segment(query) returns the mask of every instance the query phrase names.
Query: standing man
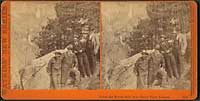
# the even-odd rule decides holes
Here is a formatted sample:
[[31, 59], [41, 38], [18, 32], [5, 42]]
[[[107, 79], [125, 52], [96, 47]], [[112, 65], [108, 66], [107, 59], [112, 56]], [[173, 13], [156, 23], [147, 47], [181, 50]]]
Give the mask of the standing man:
[[[73, 47], [71, 44], [67, 46], [67, 50], [68, 49], [66, 53], [63, 54], [64, 56], [62, 60], [62, 65], [61, 76], [61, 80], [62, 86], [63, 88], [66, 84], [67, 85], [68, 82], [67, 81], [71, 79], [69, 74], [70, 74], [71, 69], [78, 68], [78, 61], [76, 56], [72, 51]], [[79, 75], [75, 75], [78, 77], [79, 77]], [[80, 73], [75, 73], [78, 74]], [[77, 72], [79, 72], [78, 70]]]
[[166, 64], [166, 68], [169, 76], [170, 78], [174, 78], [174, 76], [177, 80], [179, 77], [179, 75], [178, 74], [176, 61], [174, 55], [172, 54], [173, 44], [174, 41], [173, 40], [169, 40], [162, 38], [162, 41], [160, 47], [161, 45], [161, 52], [163, 55], [165, 59]]
[[149, 64], [148, 66], [149, 60], [149, 54], [146, 52], [144, 51], [140, 54], [142, 54], [142, 57], [141, 57], [136, 61], [135, 66], [135, 70], [137, 77], [137, 88], [139, 89], [143, 89], [147, 88], [148, 78], [148, 70], [149, 66], [148, 68]]
[[184, 56], [182, 56], [186, 54], [185, 53], [187, 46], [187, 40], [186, 35], [181, 33], [180, 30], [181, 29], [178, 29], [177, 33], [175, 29], [173, 33], [174, 35], [175, 33], [176, 37], [174, 44], [173, 53], [177, 62], [177, 67], [179, 76], [181, 77], [181, 75], [184, 69], [183, 66]]
[[99, 40], [97, 36], [94, 31], [87, 37], [86, 52], [86, 53], [88, 57], [89, 62], [92, 75], [94, 75], [96, 72], [96, 57], [95, 57], [98, 51], [99, 45]]
[[88, 77], [92, 77], [92, 71], [91, 70], [89, 58], [87, 54], [87, 46], [88, 36], [88, 32], [87, 31], [83, 32], [82, 30], [82, 36], [80, 40], [80, 42], [84, 51], [83, 52], [84, 55], [83, 62], [85, 66], [85, 70]]
[[81, 76], [87, 78], [89, 76], [91, 76], [90, 67], [89, 69], [89, 64], [87, 56], [85, 52], [85, 48], [86, 42], [84, 39], [79, 40], [78, 37], [78, 35], [75, 35], [74, 38], [73, 46], [73, 50], [77, 57], [78, 58], [79, 70], [81, 74]]
[[61, 70], [62, 56], [60, 55], [63, 55], [59, 52], [55, 52], [55, 56], [54, 57], [50, 59], [49, 64], [48, 62], [47, 73], [49, 74], [50, 78], [50, 89], [60, 89], [61, 87]]
[[165, 61], [163, 55], [159, 52], [160, 46], [159, 44], [156, 44], [155, 48], [150, 56], [149, 62], [149, 66], [148, 81], [148, 85], [151, 86], [156, 83], [153, 82], [158, 81], [161, 86], [164, 86], [166, 83], [167, 78], [167, 74], [165, 70]]

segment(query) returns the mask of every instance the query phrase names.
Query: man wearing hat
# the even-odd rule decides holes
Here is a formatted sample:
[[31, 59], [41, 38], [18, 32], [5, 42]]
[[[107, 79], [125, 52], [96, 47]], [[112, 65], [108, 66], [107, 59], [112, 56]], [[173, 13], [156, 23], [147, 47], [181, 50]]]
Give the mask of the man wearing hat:
[[62, 61], [62, 53], [58, 52], [53, 53], [55, 54], [55, 56], [51, 58], [48, 64], [47, 71], [48, 75], [49, 73], [50, 79], [50, 89], [60, 89], [61, 87], [61, 67], [62, 63], [61, 65]]
[[91, 73], [88, 60], [87, 56], [85, 52], [85, 48], [86, 42], [82, 37], [80, 41], [77, 36], [74, 36], [73, 49], [73, 50], [76, 55], [78, 59], [78, 63], [79, 65], [78, 67], [80, 68], [78, 68], [82, 77], [86, 77], [87, 78], [89, 76], [91, 76]]
[[90, 50], [88, 46], [91, 44], [88, 43], [89, 39], [89, 25], [85, 24], [84, 26], [83, 24], [82, 30], [82, 34], [81, 32], [82, 36], [80, 40], [81, 43], [85, 51], [84, 52], [86, 55], [84, 59], [86, 68], [85, 69], [85, 70], [87, 74], [87, 76], [91, 77], [92, 75], [92, 73], [91, 68], [92, 70], [91, 66], [92, 62], [91, 64], [91, 56], [87, 53], [91, 51]]
[[158, 44], [157, 43], [154, 50], [153, 48], [153, 51], [150, 56], [149, 62], [149, 66], [148, 81], [148, 85], [150, 86], [152, 86], [156, 83], [153, 83], [157, 80], [161, 86], [164, 86], [166, 84], [167, 74], [165, 70], [165, 61], [163, 56], [160, 52], [159, 49], [160, 51], [160, 45]]
[[173, 77], [178, 78], [179, 78], [179, 75], [178, 74], [176, 61], [174, 55], [172, 54], [173, 44], [174, 40], [172, 38], [171, 40], [166, 38], [162, 40], [160, 46], [162, 47], [160, 48], [162, 55], [163, 53], [163, 55], [165, 59], [166, 64], [166, 68], [168, 75], [170, 78], [175, 78]]
[[71, 73], [69, 72], [73, 69], [78, 71], [75, 71], [77, 75], [74, 76], [79, 77], [79, 71], [77, 69], [78, 67], [78, 61], [76, 56], [73, 52], [72, 50], [73, 48], [72, 44], [71, 44], [67, 46], [67, 52], [62, 55], [64, 56], [62, 60], [62, 64], [61, 79], [62, 87], [63, 87], [69, 82], [66, 82], [70, 79], [73, 79], [74, 81], [74, 78], [71, 78], [69, 74]]
[[96, 55], [98, 51], [99, 45], [100, 47], [99, 43], [99, 39], [97, 35], [97, 33], [95, 33], [94, 29], [90, 34], [89, 36], [88, 34], [86, 48], [86, 53], [88, 57], [89, 62], [92, 75], [96, 74], [97, 73], [96, 62]]
[[173, 53], [175, 57], [177, 63], [177, 67], [179, 76], [181, 76], [181, 75], [183, 71], [183, 63], [184, 59], [183, 56], [185, 53], [187, 46], [187, 39], [185, 34], [181, 33], [179, 28], [175, 29], [174, 28], [173, 34], [177, 35], [176, 36], [175, 38], [176, 38], [174, 42]]
[[143, 55], [136, 61], [135, 65], [135, 69], [134, 69], [136, 73], [137, 77], [137, 87], [138, 89], [142, 89], [147, 88], [148, 76], [148, 72], [149, 64], [148, 66], [149, 60], [149, 55], [144, 49], [141, 54]]

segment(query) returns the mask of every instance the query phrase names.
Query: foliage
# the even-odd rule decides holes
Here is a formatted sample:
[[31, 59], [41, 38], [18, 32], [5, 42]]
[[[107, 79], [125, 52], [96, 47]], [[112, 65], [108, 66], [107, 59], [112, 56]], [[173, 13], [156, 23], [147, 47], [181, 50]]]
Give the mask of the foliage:
[[145, 49], [152, 49], [155, 45], [155, 44], [160, 42], [160, 38], [162, 34], [163, 35], [170, 37], [171, 33], [172, 33], [174, 28], [180, 28], [181, 33], [185, 33], [189, 32], [190, 28], [190, 12], [190, 6], [189, 2], [152, 2], [147, 5], [146, 10], [149, 17], [150, 18], [142, 19], [141, 19], [133, 32], [129, 32], [131, 36], [126, 42], [131, 49], [130, 55], [133, 55]]
[[57, 16], [57, 18], [55, 19], [50, 19], [48, 20], [48, 24], [42, 28], [43, 29], [39, 32], [39, 36], [34, 38], [34, 42], [37, 44], [40, 49], [40, 54], [38, 55], [39, 57], [44, 55], [48, 53], [57, 49], [62, 49], [64, 48], [72, 41], [74, 33], [79, 35], [81, 32], [81, 25], [79, 22], [81, 18], [84, 19], [88, 19], [88, 22], [86, 22], [87, 26], [88, 24], [91, 30], [95, 30], [97, 33], [99, 30], [99, 3], [97, 2], [91, 2], [81, 1], [83, 2], [77, 1], [72, 2], [68, 1], [64, 1], [66, 2], [59, 2], [55, 5], [55, 9]]

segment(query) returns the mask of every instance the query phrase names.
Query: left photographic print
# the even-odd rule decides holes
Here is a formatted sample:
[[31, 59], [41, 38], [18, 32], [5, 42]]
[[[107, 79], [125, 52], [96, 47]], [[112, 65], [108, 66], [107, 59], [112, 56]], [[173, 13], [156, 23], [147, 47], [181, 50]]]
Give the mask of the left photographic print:
[[11, 47], [10, 59], [11, 89], [16, 90], [28, 90], [36, 89], [41, 90], [50, 89], [54, 90], [61, 89], [81, 89], [92, 90], [99, 89], [100, 85], [99, 72], [100, 48], [99, 50], [100, 42], [99, 38], [100, 34], [100, 6], [99, 2], [73, 1], [22, 1], [12, 1], [10, 7], [10, 18], [11, 22], [10, 25], [10, 49]]

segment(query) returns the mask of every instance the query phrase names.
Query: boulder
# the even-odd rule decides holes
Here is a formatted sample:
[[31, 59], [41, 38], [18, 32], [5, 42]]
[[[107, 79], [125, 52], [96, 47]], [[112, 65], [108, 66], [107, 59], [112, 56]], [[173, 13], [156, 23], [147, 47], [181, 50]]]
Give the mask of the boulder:
[[55, 51], [63, 53], [68, 51], [66, 50], [68, 49], [63, 49], [65, 50], [56, 50], [39, 58], [35, 59], [31, 62], [31, 64], [24, 68], [19, 71], [24, 71], [20, 73], [21, 75], [21, 76], [20, 80], [22, 81], [21, 85], [21, 89], [23, 85], [23, 89], [49, 89], [50, 83], [50, 79], [48, 73], [47, 74], [46, 69], [48, 65], [49, 60], [54, 56], [54, 53]]
[[[137, 77], [134, 71], [136, 61], [142, 56], [141, 53], [138, 53], [126, 59], [120, 61], [118, 65], [113, 68], [112, 68], [108, 70], [108, 75], [107, 73], [108, 77], [109, 87], [111, 89], [136, 89], [137, 87]], [[147, 50], [148, 53], [150, 53], [153, 51], [151, 50]]]
[[[33, 60], [30, 65], [29, 65], [21, 70], [20, 71], [21, 76], [20, 81], [21, 79], [21, 85], [20, 89], [32, 89], [30, 90], [37, 89], [39, 90], [44, 89], [49, 89], [50, 87], [50, 78], [46, 70], [46, 69], [48, 65], [49, 60], [54, 56], [54, 52], [56, 52], [54, 51], [41, 57]], [[62, 88], [65, 89], [99, 89], [99, 76], [95, 75], [93, 77], [89, 78], [81, 78], [81, 80], [78, 86], [70, 85], [65, 85], [67, 86]], [[61, 52], [62, 53], [67, 52], [67, 49], [63, 49], [65, 50], [56, 50], [57, 52]], [[99, 63], [97, 63], [97, 67], [95, 68], [99, 69]]]

